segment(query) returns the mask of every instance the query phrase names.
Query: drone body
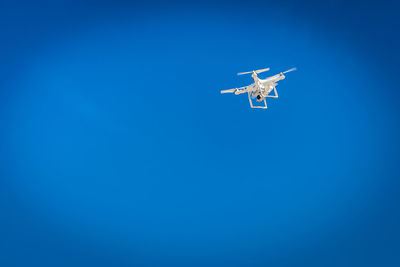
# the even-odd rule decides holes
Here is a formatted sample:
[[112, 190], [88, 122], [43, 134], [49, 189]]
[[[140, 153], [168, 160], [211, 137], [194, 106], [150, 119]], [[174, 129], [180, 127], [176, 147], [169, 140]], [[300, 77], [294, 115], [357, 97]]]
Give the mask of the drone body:
[[[284, 74], [289, 72], [295, 70], [295, 68], [293, 68], [270, 77], [263, 79], [258, 78], [257, 74], [263, 72], [270, 70], [268, 68], [247, 72], [238, 73], [238, 75], [248, 74], [252, 73], [252, 78], [254, 79], [254, 83], [253, 83], [248, 86], [226, 90], [222, 90], [221, 93], [235, 93], [236, 96], [243, 93], [248, 93], [249, 101], [251, 108], [258, 108], [267, 109], [267, 105], [266, 100], [267, 97], [278, 98], [278, 94], [276, 88], [277, 82], [281, 80], [285, 79]], [[252, 99], [256, 99], [257, 102], [264, 102], [264, 106], [260, 106], [254, 105]], [[274, 90], [274, 96], [269, 94]]]

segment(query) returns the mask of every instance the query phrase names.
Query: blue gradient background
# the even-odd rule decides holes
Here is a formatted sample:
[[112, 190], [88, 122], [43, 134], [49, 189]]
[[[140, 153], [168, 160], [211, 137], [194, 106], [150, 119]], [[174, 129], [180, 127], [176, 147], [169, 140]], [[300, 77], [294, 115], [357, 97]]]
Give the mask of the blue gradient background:
[[[2, 2], [0, 7], [0, 266], [400, 266], [399, 99], [399, 5], [394, 1], [357, 1], [191, 2], [63, 1], [55, 3], [20, 1], [14, 4]], [[270, 99], [268, 111], [250, 109], [246, 96], [220, 95], [219, 90], [250, 84], [250, 77], [236, 76], [237, 72], [271, 66], [270, 75], [294, 66], [299, 69], [278, 85], [279, 99]]]

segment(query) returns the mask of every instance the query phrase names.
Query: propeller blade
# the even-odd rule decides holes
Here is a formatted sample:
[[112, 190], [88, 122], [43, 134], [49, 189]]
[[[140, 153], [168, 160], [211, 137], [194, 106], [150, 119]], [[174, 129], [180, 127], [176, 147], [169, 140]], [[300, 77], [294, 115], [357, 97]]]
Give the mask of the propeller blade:
[[[264, 71], [268, 71], [271, 69], [269, 68], [265, 68], [263, 69], [255, 70], [254, 72], [258, 74], [259, 73], [266, 72]], [[253, 71], [249, 71], [247, 72], [242, 72], [237, 74], [237, 75], [241, 75], [253, 73]]]
[[221, 94], [226, 93], [232, 93], [236, 91], [237, 90], [235, 87], [234, 89], [222, 90], [221, 89]]
[[284, 74], [292, 71], [296, 70], [296, 68], [291, 68], [293, 69], [290, 69], [286, 71], [283, 72]]
[[271, 70], [269, 69], [271, 68], [263, 68], [265, 69], [260, 69], [255, 71], [257, 74], [260, 73], [267, 71]]
[[253, 72], [251, 71], [247, 72], [236, 73], [238, 74], [236, 75], [240, 75], [249, 74]]

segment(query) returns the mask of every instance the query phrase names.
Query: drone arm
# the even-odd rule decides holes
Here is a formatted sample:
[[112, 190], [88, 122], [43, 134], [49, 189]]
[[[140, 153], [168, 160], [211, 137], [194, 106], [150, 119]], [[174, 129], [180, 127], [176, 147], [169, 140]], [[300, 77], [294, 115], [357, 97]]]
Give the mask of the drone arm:
[[238, 88], [237, 87], [237, 91], [234, 93], [237, 95], [248, 92], [249, 93], [253, 90], [254, 86], [254, 84], [251, 84], [251, 85]]
[[235, 93], [237, 95], [248, 92], [250, 88], [249, 86], [245, 86], [243, 87], [237, 88], [225, 90], [221, 90], [221, 94], [228, 93]]
[[238, 90], [234, 93], [237, 95], [248, 92], [251, 92], [248, 90], [246, 89], [248, 88], [244, 89], [239, 89], [241, 88], [237, 89]]

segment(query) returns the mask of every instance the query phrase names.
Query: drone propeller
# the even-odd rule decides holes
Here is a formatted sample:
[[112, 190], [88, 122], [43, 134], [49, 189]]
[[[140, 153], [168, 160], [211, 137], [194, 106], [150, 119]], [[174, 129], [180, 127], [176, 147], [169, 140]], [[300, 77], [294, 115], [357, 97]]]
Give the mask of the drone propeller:
[[[259, 73], [260, 73], [270, 70], [270, 68], [267, 68], [263, 69], [255, 70], [254, 72], [258, 74]], [[241, 75], [253, 73], [253, 71], [249, 71], [247, 72], [242, 72], [237, 74], [237, 75]]]
[[232, 93], [236, 91], [237, 90], [235, 87], [234, 89], [222, 90], [221, 93]]
[[290, 69], [286, 71], [282, 72], [283, 74], [296, 70], [296, 68], [291, 68], [293, 69]]

